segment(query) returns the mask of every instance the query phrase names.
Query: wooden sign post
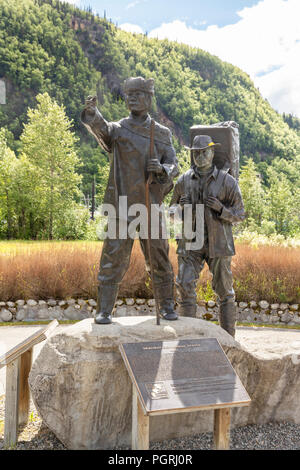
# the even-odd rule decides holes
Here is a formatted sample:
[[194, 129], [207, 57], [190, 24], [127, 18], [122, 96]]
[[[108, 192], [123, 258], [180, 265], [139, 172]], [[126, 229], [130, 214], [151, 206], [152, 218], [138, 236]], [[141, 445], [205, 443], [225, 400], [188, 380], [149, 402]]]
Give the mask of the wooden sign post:
[[251, 400], [216, 338], [205, 338], [188, 340], [135, 343], [120, 344], [120, 350], [133, 385], [132, 418], [132, 449], [139, 450], [145, 450], [149, 448], [149, 420], [151, 416], [206, 410], [214, 410], [214, 445], [216, 449], [221, 450], [229, 449], [230, 435], [230, 409], [239, 406], [248, 406]]
[[58, 320], [53, 320], [50, 324], [42, 328], [30, 336], [0, 357], [0, 368], [6, 366], [6, 382], [5, 405], [4, 440], [4, 446], [9, 447], [16, 445], [18, 434], [18, 426], [21, 424], [26, 424], [28, 419], [30, 399], [30, 392], [28, 382], [28, 377], [31, 370], [33, 346], [47, 339], [54, 329], [58, 324]]

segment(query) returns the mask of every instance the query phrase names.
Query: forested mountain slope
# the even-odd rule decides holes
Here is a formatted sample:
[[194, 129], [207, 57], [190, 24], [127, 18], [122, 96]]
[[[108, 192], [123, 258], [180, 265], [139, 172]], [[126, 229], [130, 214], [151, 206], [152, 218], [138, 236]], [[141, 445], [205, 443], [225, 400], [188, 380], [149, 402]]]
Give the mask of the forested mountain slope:
[[[18, 140], [25, 122], [28, 106], [35, 106], [35, 97], [38, 93], [47, 91], [60, 104], [64, 105], [69, 118], [73, 119], [75, 131], [80, 138], [80, 156], [84, 163], [81, 171], [84, 175], [83, 189], [88, 188], [101, 158], [105, 166], [106, 155], [97, 147], [79, 121], [80, 112], [86, 96], [96, 92], [102, 114], [109, 120], [117, 120], [127, 114], [121, 85], [126, 77], [140, 75], [155, 78], [156, 97], [153, 112], [154, 116], [172, 129], [178, 151], [181, 144], [189, 142], [189, 127], [195, 124], [209, 124], [227, 120], [235, 120], [240, 126], [242, 164], [244, 156], [252, 157], [256, 163], [263, 162], [262, 168], [277, 156], [286, 159], [292, 158], [299, 150], [299, 134], [288, 123], [289, 119], [283, 119], [260, 94], [247, 74], [235, 67], [202, 50], [165, 40], [150, 39], [142, 35], [135, 35], [122, 31], [106, 20], [57, 0], [0, 0], [0, 78], [5, 79], [7, 91], [7, 105], [0, 105], [0, 127], [6, 127]], [[16, 142], [11, 144], [18, 150]]]

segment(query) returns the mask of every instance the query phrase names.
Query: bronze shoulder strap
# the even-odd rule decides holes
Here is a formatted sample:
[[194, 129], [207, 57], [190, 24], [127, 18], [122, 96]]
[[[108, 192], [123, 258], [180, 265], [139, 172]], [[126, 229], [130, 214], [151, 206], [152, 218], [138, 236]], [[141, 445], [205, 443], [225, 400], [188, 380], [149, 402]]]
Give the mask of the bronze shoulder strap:
[[217, 198], [218, 196], [228, 171], [220, 170], [219, 170], [217, 178], [216, 183], [213, 189], [213, 196]]

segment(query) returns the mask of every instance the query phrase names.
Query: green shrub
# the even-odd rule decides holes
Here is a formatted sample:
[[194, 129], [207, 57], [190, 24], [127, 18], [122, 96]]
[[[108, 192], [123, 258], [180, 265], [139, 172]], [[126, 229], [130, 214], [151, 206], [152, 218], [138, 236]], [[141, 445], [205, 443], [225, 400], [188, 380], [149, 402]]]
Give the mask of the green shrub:
[[88, 224], [90, 216], [89, 210], [84, 206], [75, 204], [64, 212], [61, 216], [55, 220], [53, 234], [54, 232], [54, 238], [60, 240], [82, 240], [87, 239], [88, 229]]

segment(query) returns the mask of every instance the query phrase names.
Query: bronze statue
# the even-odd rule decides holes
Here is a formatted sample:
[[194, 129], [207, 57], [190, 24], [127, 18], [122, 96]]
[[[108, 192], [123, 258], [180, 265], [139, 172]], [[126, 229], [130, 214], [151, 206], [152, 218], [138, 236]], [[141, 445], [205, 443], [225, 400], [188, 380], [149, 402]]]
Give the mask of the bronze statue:
[[183, 316], [195, 316], [197, 307], [195, 290], [197, 281], [206, 261], [213, 276], [212, 286], [219, 299], [220, 307], [219, 321], [221, 327], [234, 337], [236, 316], [235, 297], [231, 267], [231, 260], [235, 252], [232, 230], [232, 224], [242, 221], [245, 216], [241, 193], [236, 179], [228, 173], [229, 169], [218, 169], [213, 163], [215, 147], [221, 145], [213, 142], [209, 135], [196, 135], [193, 140], [193, 144], [191, 148], [191, 167], [185, 174], [180, 176], [175, 186], [171, 204], [178, 204], [182, 207], [186, 204], [192, 204], [193, 212], [197, 204], [204, 204], [204, 239], [203, 248], [196, 250], [187, 249], [186, 242], [183, 238], [179, 240], [177, 249], [178, 259], [178, 275], [176, 279], [176, 284], [178, 296], [178, 313]]
[[[149, 113], [154, 93], [154, 80], [138, 77], [126, 79], [124, 88], [127, 105], [130, 111], [129, 117], [122, 119], [118, 122], [107, 122], [96, 107], [96, 97], [89, 96], [81, 116], [81, 120], [90, 133], [95, 137], [103, 149], [112, 154], [110, 173], [105, 195], [104, 203], [111, 204], [116, 208], [117, 229], [121, 223], [119, 205], [120, 197], [127, 197], [127, 203], [128, 207], [136, 203], [145, 204], [146, 194], [146, 182], [150, 171], [153, 176], [150, 186], [150, 204], [161, 204], [164, 198], [171, 190], [173, 186], [173, 178], [178, 175], [177, 161], [169, 129], [155, 122], [154, 131], [154, 158], [149, 158], [151, 120]], [[134, 240], [130, 237], [122, 238], [117, 234], [116, 238], [109, 237], [104, 240], [98, 277], [98, 298], [95, 322], [103, 324], [111, 323], [111, 317], [120, 284], [129, 266], [131, 252]], [[169, 246], [167, 240], [160, 239], [151, 240], [151, 249], [153, 272], [153, 279], [161, 317], [167, 320], [176, 320], [177, 316], [174, 310], [174, 300], [173, 295], [174, 283], [173, 270], [168, 255]], [[146, 260], [146, 270], [150, 271], [150, 257], [147, 240], [140, 238], [140, 244]], [[126, 224], [130, 223], [131, 217], [126, 215]]]

